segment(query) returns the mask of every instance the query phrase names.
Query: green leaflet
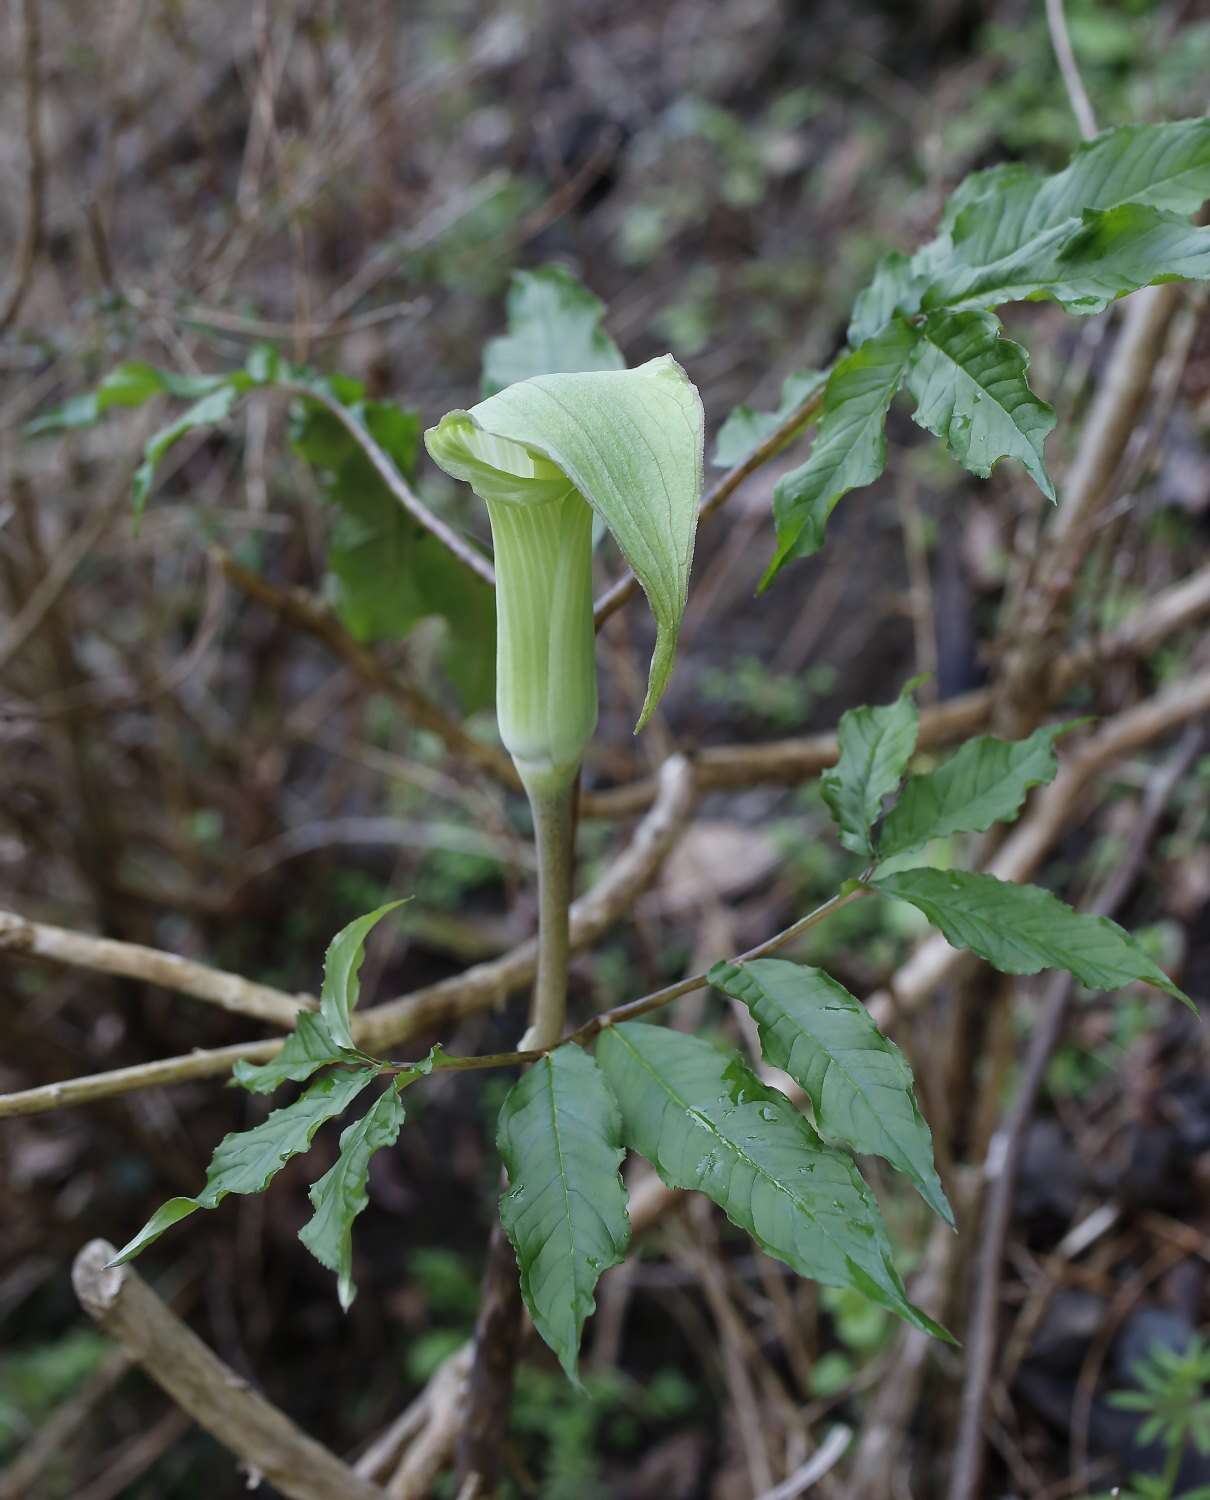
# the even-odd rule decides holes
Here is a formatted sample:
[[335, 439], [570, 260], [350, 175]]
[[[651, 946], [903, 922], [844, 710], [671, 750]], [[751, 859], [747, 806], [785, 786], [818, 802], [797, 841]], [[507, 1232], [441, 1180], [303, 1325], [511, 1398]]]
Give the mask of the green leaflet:
[[174, 1197], [161, 1206], [137, 1235], [121, 1249], [110, 1264], [120, 1265], [134, 1258], [173, 1225], [199, 1209], [213, 1209], [229, 1194], [261, 1193], [287, 1161], [308, 1149], [319, 1126], [340, 1115], [375, 1076], [373, 1067], [330, 1073], [317, 1080], [292, 1104], [274, 1111], [259, 1125], [248, 1131], [228, 1133], [218, 1145], [209, 1165], [205, 1187], [196, 1197]]
[[970, 740], [933, 772], [911, 777], [882, 825], [878, 842], [878, 856], [883, 859], [926, 845], [931, 839], [955, 833], [985, 831], [995, 822], [1014, 821], [1030, 788], [1052, 781], [1059, 767], [1053, 743], [1082, 720], [1045, 726], [1023, 741], [1009, 742], [986, 736]]
[[837, 503], [850, 489], [873, 482], [881, 473], [886, 461], [885, 422], [887, 410], [904, 377], [916, 339], [915, 328], [898, 319], [839, 361], [828, 378], [816, 437], [806, 462], [778, 481], [773, 498], [778, 546], [760, 585], [764, 589], [788, 559], [811, 556], [823, 545], [826, 524]]
[[386, 904], [348, 924], [331, 941], [325, 955], [323, 988], [321, 993], [320, 1018], [328, 1034], [340, 1048], [356, 1051], [356, 1044], [351, 1033], [351, 1015], [359, 1000], [359, 974], [364, 958], [364, 944], [369, 933], [384, 916], [404, 904], [404, 899]]
[[918, 712], [911, 694], [921, 679], [915, 678], [907, 683], [895, 703], [878, 707], [861, 707], [845, 712], [838, 725], [839, 758], [835, 767], [824, 775], [821, 782], [822, 794], [839, 829], [841, 843], [850, 851], [867, 858], [875, 852], [870, 830], [881, 814], [884, 798], [897, 788], [917, 742]]
[[827, 379], [826, 372], [810, 370], [792, 373], [783, 382], [780, 401], [776, 410], [771, 412], [757, 411], [745, 404], [736, 405], [717, 432], [712, 462], [717, 467], [730, 468], [745, 462], [793, 411]]
[[315, 1013], [308, 1011], [300, 1014], [293, 1030], [278, 1053], [264, 1065], [255, 1065], [240, 1059], [233, 1066], [233, 1081], [253, 1093], [270, 1093], [287, 1081], [303, 1082], [324, 1066], [342, 1061], [359, 1060], [359, 1055], [341, 1047], [335, 1042], [323, 1021]]
[[543, 374], [625, 369], [625, 361], [619, 349], [601, 326], [605, 305], [559, 264], [551, 264], [532, 271], [514, 271], [507, 301], [508, 334], [489, 340], [483, 350], [482, 391], [486, 398], [519, 381]]
[[232, 377], [225, 375], [184, 375], [162, 370], [141, 361], [132, 361], [120, 365], [106, 375], [93, 392], [73, 398], [29, 424], [25, 431], [31, 436], [69, 429], [85, 428], [96, 424], [105, 413], [112, 409], [137, 407], [156, 395], [165, 394], [183, 399], [198, 400], [229, 384]]
[[849, 1157], [825, 1145], [808, 1122], [782, 1094], [764, 1085], [736, 1056], [723, 1054], [701, 1039], [658, 1026], [626, 1022], [605, 1030], [597, 1045], [597, 1059], [621, 1107], [625, 1143], [648, 1158], [669, 1186], [702, 1191], [766, 1250], [800, 1273], [823, 1283], [853, 1288], [914, 1326], [944, 1339], [950, 1335], [909, 1301], [896, 1271], [878, 1207]]
[[[336, 607], [346, 627], [360, 640], [404, 639], [423, 618], [441, 616], [449, 633], [442, 661], [468, 712], [491, 703], [493, 692], [494, 603], [491, 588], [462, 565], [396, 501], [352, 435], [329, 410], [299, 398], [291, 415], [292, 447], [319, 471], [323, 495], [336, 511], [327, 560], [336, 584]], [[405, 476], [412, 474], [419, 446], [419, 416], [389, 403], [365, 400], [358, 382], [309, 376], [305, 383], [341, 402]]]
[[[1059, 240], [1045, 241], [987, 265], [946, 269], [941, 280], [924, 294], [925, 307], [980, 308], [1013, 301], [1051, 299], [1075, 314], [1097, 313], [1121, 296], [1146, 286], [1172, 280], [1203, 280], [1210, 276], [1210, 229], [1193, 227], [1186, 218], [1138, 204], [1125, 204], [1106, 211], [1085, 210], [1078, 225]], [[959, 246], [977, 258], [978, 247]]]
[[398, 1090], [414, 1076], [398, 1075], [364, 1115], [341, 1133], [337, 1162], [311, 1186], [309, 1194], [314, 1213], [298, 1234], [301, 1241], [322, 1264], [338, 1274], [338, 1297], [346, 1312], [357, 1294], [352, 1277], [352, 1229], [354, 1220], [369, 1204], [367, 1186], [370, 1159], [374, 1153], [395, 1143], [406, 1114]]
[[922, 310], [986, 309], [1012, 301], [1051, 296], [1078, 314], [1098, 310], [1113, 298], [1157, 280], [1206, 275], [1205, 232], [1193, 230], [1187, 219], [1210, 195], [1210, 118], [1112, 128], [1078, 150], [1065, 170], [1046, 178], [1019, 164], [1005, 164], [968, 177], [951, 197], [943, 214], [940, 234], [909, 258], [894, 252], [881, 261], [870, 285], [856, 300], [848, 341], [856, 348], [898, 314], [910, 317]]
[[532, 506], [563, 499], [571, 487], [603, 519], [647, 595], [658, 630], [646, 697], [638, 727], [646, 723], [667, 683], [686, 599], [702, 475], [703, 413], [697, 391], [672, 356], [663, 356], [633, 370], [538, 376], [507, 388], [468, 411], [449, 412], [424, 438], [434, 461], [491, 503]]
[[223, 422], [229, 415], [243, 392], [237, 384], [229, 381], [217, 386], [172, 422], [155, 433], [145, 445], [143, 459], [135, 473], [132, 484], [132, 498], [136, 515], [140, 515], [145, 508], [157, 466], [169, 450], [189, 432]]
[[1057, 496], [1044, 464], [1043, 443], [1057, 421], [1052, 408], [1035, 396], [1027, 384], [1028, 354], [1018, 345], [1001, 336], [1001, 323], [988, 312], [931, 313], [922, 325], [907, 371], [907, 386], [919, 404], [913, 420], [939, 437], [952, 455], [970, 471], [985, 478], [1002, 457], [1019, 460], [1046, 497], [1054, 502]]
[[934, 1167], [931, 1132], [917, 1105], [911, 1069], [900, 1050], [881, 1033], [864, 1007], [838, 982], [822, 970], [777, 959], [764, 959], [743, 963], [719, 963], [709, 973], [709, 983], [746, 1004], [757, 1024], [763, 1055], [770, 1064], [784, 1070], [805, 1090], [813, 1105], [817, 1125], [822, 1134], [861, 1152], [879, 1155], [913, 1180], [925, 1202], [952, 1226], [954, 1217]]
[[497, 1142], [511, 1185], [500, 1200], [500, 1217], [518, 1258], [522, 1291], [536, 1328], [574, 1381], [583, 1324], [595, 1308], [594, 1289], [602, 1271], [623, 1260], [630, 1234], [625, 1192], [618, 1171], [623, 1154], [619, 1109], [592, 1057], [571, 1043], [552, 1051], [532, 1066], [511, 1089], [500, 1111]]
[[1033, 974], [1045, 968], [1065, 969], [1089, 989], [1110, 990], [1140, 979], [1193, 1007], [1191, 1001], [1143, 951], [1126, 931], [1109, 919], [1078, 913], [1043, 888], [1004, 882], [989, 875], [921, 868], [875, 878], [870, 885], [914, 905], [938, 928], [953, 947], [969, 949], [1004, 973]]

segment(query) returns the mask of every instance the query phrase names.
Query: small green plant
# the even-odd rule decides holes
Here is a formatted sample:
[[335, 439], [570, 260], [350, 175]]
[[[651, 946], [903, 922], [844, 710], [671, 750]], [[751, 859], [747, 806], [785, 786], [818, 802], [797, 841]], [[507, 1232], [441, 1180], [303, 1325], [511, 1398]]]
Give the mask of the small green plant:
[[[669, 1186], [704, 1193], [773, 1257], [943, 1340], [951, 1335], [908, 1298], [877, 1203], [853, 1158], [877, 1154], [908, 1179], [932, 1212], [954, 1223], [908, 1062], [859, 1001], [823, 968], [771, 956], [861, 900], [902, 902], [960, 947], [1009, 975], [1064, 969], [1089, 989], [1112, 990], [1138, 981], [1190, 1003], [1146, 949], [1113, 921], [1078, 913], [1045, 889], [928, 863], [928, 845], [1015, 821], [1029, 792], [1057, 775], [1056, 741], [1074, 725], [1049, 723], [1021, 740], [974, 737], [929, 771], [911, 774], [920, 721], [910, 682], [893, 702], [846, 712], [821, 794], [840, 841], [829, 898], [746, 953], [569, 1027], [565, 1017], [575, 781], [597, 718], [591, 547], [594, 513], [612, 534], [651, 606], [657, 630], [641, 729], [667, 686], [685, 602], [702, 484], [703, 416], [695, 386], [669, 355], [631, 369], [601, 326], [602, 305], [561, 269], [517, 276], [506, 335], [485, 350], [482, 402], [447, 414], [423, 435], [432, 458], [487, 503], [496, 568], [409, 489], [422, 439], [419, 416], [259, 348], [239, 371], [186, 377], [131, 363], [37, 425], [43, 431], [83, 425], [161, 394], [193, 403], [149, 442], [136, 481], [136, 505], [146, 503], [160, 459], [187, 432], [225, 422], [240, 401], [276, 389], [293, 401], [295, 451], [315, 468], [337, 518], [328, 557], [339, 611], [361, 640], [402, 637], [428, 615], [446, 623], [446, 669], [468, 710], [490, 698], [493, 655], [499, 733], [533, 808], [541, 897], [537, 973], [529, 1029], [513, 1052], [397, 1060], [364, 1049], [356, 1015], [364, 945], [373, 927], [401, 903], [389, 902], [342, 928], [327, 950], [321, 998], [267, 1064], [237, 1063], [234, 1081], [256, 1095], [303, 1084], [294, 1101], [218, 1144], [199, 1194], [167, 1201], [114, 1259], [128, 1262], [177, 1222], [234, 1194], [260, 1193], [324, 1126], [371, 1101], [341, 1132], [337, 1162], [314, 1183], [302, 1243], [335, 1274], [342, 1305], [354, 1299], [352, 1225], [368, 1201], [369, 1162], [405, 1125], [404, 1092], [437, 1070], [500, 1068], [519, 1072], [499, 1109], [497, 1141], [509, 1182], [499, 1206], [533, 1323], [572, 1381], [599, 1277], [628, 1253], [631, 1228], [620, 1166], [627, 1151], [646, 1157]], [[827, 370], [792, 376], [776, 414], [739, 410], [723, 427], [714, 461], [738, 475], [817, 428], [807, 455], [775, 487], [776, 548], [762, 587], [792, 561], [820, 550], [835, 505], [884, 469], [886, 413], [902, 388], [915, 402], [914, 416], [966, 470], [983, 477], [1009, 457], [1054, 501], [1043, 448], [1056, 416], [1027, 384], [1028, 354], [1005, 336], [993, 308], [1044, 299], [1085, 315], [1146, 284], [1210, 276], [1210, 231], [1189, 221], [1210, 194], [1210, 118], [1106, 131], [1049, 178], [1009, 165], [971, 176], [948, 201], [937, 236], [912, 255], [890, 254], [856, 303], [845, 349]], [[651, 1019], [669, 1001], [709, 984], [749, 1010], [765, 1061], [791, 1077], [810, 1105], [811, 1117], [734, 1052]], [[1204, 1441], [1206, 1415], [1177, 1419], [1171, 1366], [1140, 1394], [1171, 1444]]]
[[1177, 1491], [1177, 1479], [1183, 1457], [1190, 1447], [1203, 1457], [1210, 1454], [1210, 1345], [1197, 1336], [1181, 1351], [1158, 1344], [1131, 1368], [1138, 1388], [1112, 1392], [1108, 1401], [1120, 1410], [1137, 1413], [1145, 1417], [1137, 1433], [1140, 1444], [1159, 1443], [1165, 1451], [1164, 1467], [1159, 1475], [1133, 1475], [1130, 1488], [1113, 1492], [1124, 1500], [1177, 1500], [1178, 1492], [1181, 1500], [1210, 1500], [1210, 1486], [1200, 1486], [1193, 1490]]

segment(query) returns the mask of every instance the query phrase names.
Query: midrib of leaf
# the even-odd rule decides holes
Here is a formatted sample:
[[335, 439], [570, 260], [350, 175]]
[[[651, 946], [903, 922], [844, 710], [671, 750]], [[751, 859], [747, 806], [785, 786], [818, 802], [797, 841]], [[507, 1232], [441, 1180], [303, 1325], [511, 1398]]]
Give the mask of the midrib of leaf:
[[578, 1242], [575, 1230], [568, 1179], [568, 1170], [559, 1123], [556, 1093], [556, 1074], [548, 1053], [542, 1060], [542, 1065], [547, 1071], [552, 1136], [558, 1164], [560, 1186], [564, 1208], [564, 1217], [572, 1253], [572, 1275], [573, 1285], [579, 1285], [575, 1253]]

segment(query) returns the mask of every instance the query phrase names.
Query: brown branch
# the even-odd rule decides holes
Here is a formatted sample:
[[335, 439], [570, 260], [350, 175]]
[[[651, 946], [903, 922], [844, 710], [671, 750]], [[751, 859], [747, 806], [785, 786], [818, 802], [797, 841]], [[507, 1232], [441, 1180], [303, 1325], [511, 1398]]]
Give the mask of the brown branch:
[[32, 282], [38, 252], [41, 246], [44, 230], [46, 167], [41, 117], [41, 31], [37, 0], [23, 0], [22, 13], [23, 36], [22, 69], [25, 94], [25, 130], [28, 157], [25, 224], [21, 242], [14, 258], [14, 269], [8, 290], [0, 307], [0, 334], [4, 333], [16, 318]]
[[383, 1492], [354, 1473], [341, 1460], [306, 1434], [224, 1363], [183, 1323], [130, 1266], [107, 1268], [116, 1250], [104, 1240], [93, 1240], [81, 1250], [73, 1266], [73, 1285], [82, 1307], [177, 1404], [246, 1465], [252, 1476], [264, 1478], [290, 1500], [382, 1500]]
[[[1205, 566], [1186, 579], [1163, 590], [1133, 612], [1105, 640], [1080, 646], [1050, 662], [1046, 701], [1053, 701], [1100, 663], [1145, 656], [1172, 635], [1210, 614], [1210, 566]], [[694, 756], [698, 792], [753, 786], [766, 783], [797, 783], [834, 766], [839, 751], [834, 731], [758, 745], [728, 745], [703, 748]], [[990, 689], [980, 689], [920, 710], [919, 748], [938, 748], [988, 728], [993, 713], [993, 695]], [[581, 814], [596, 817], [618, 817], [636, 814], [649, 805], [655, 793], [655, 778], [644, 778], [618, 787], [583, 794]]]
[[[691, 763], [678, 755], [661, 767], [660, 795], [626, 847], [595, 886], [571, 906], [570, 940], [573, 952], [589, 946], [630, 909], [637, 897], [649, 886], [684, 829], [693, 803], [694, 785]], [[432, 1027], [490, 1007], [533, 980], [537, 944], [531, 939], [497, 959], [477, 965], [460, 974], [354, 1016], [354, 1036], [367, 1050], [380, 1051]], [[282, 1047], [280, 1038], [256, 1043], [241, 1043], [0, 1095], [0, 1118], [44, 1112], [155, 1086], [227, 1074], [237, 1059], [266, 1063]]]
[[0, 952], [10, 952], [156, 985], [289, 1030], [302, 1009], [316, 1009], [317, 1001], [311, 996], [296, 996], [161, 950], [94, 936], [28, 920], [15, 913], [0, 910]]
[[240, 563], [226, 550], [215, 547], [210, 551], [226, 577], [245, 594], [270, 608], [285, 620], [323, 642], [367, 685], [392, 697], [417, 725], [435, 734], [452, 754], [485, 771], [509, 788], [520, 791], [520, 782], [510, 757], [500, 747], [478, 741], [437, 704], [386, 666], [377, 655], [348, 631], [333, 612], [303, 588], [283, 588]]
[[[823, 403], [824, 389], [822, 385], [805, 398], [749, 456], [724, 474], [703, 497], [698, 511], [698, 524], [705, 522], [736, 492], [748, 477], [762, 467], [813, 419]], [[607, 589], [596, 602], [594, 608], [594, 621], [597, 630], [634, 595], [638, 587], [638, 580], [632, 572], [627, 572]]]
[[1046, 0], [1046, 10], [1052, 45], [1072, 110], [1083, 139], [1089, 140], [1098, 133], [1095, 115], [1080, 73], [1071, 42], [1062, 0]]
[[1032, 579], [1007, 599], [1004, 617], [1012, 637], [998, 681], [997, 722], [1012, 735], [1026, 732], [1036, 720], [1036, 706], [1044, 701], [1055, 655], [1065, 633], [1071, 595], [1097, 519], [1111, 494], [1129, 443], [1142, 415], [1181, 293], [1180, 286], [1172, 284], [1142, 290], [1129, 300], [1118, 342], [1083, 429], [1075, 459], [1062, 487], [1062, 502], [1045, 533]]
[[319, 405], [338, 421], [355, 440], [394, 499], [426, 530], [438, 539], [468, 571], [494, 589], [495, 577], [491, 564], [421, 501], [390, 458], [352, 411], [337, 399], [304, 382], [280, 381], [274, 384], [273, 389], [296, 395]]
[[[982, 1222], [967, 1343], [966, 1375], [948, 1500], [975, 1500], [981, 1486], [984, 1452], [984, 1421], [997, 1356], [1001, 1268], [1010, 1225], [1018, 1168], [1027, 1132], [1050, 1059], [1061, 1038], [1075, 982], [1069, 974], [1059, 972], [1048, 983], [1040, 1017], [1033, 1030], [1014, 1099], [990, 1143], [984, 1165], [984, 1180], [990, 1184]], [[1126, 850], [1088, 910], [1095, 915], [1112, 916], [1132, 890], [1173, 792], [1199, 751], [1203, 737], [1200, 727], [1187, 730], [1173, 753], [1148, 783]]]

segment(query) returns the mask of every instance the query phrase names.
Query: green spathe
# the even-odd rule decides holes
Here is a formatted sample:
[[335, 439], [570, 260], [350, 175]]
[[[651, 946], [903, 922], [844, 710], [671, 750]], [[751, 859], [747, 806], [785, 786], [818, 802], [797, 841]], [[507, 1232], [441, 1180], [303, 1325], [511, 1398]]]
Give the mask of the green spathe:
[[640, 728], [647, 721], [667, 683], [686, 599], [701, 484], [704, 418], [697, 390], [670, 355], [631, 370], [550, 374], [518, 382], [469, 410], [450, 412], [424, 438], [433, 460], [454, 477], [466, 482], [487, 502], [497, 551], [498, 701], [502, 737], [521, 767], [576, 765], [594, 725], [596, 708], [592, 637], [590, 510], [599, 514], [646, 592], [658, 630]]

